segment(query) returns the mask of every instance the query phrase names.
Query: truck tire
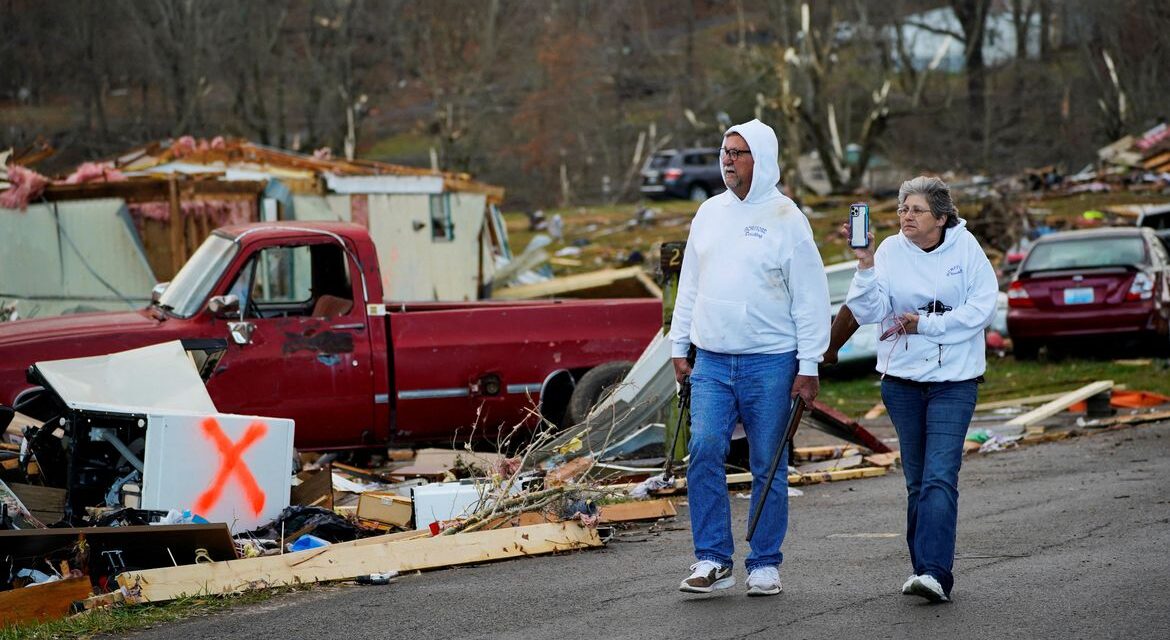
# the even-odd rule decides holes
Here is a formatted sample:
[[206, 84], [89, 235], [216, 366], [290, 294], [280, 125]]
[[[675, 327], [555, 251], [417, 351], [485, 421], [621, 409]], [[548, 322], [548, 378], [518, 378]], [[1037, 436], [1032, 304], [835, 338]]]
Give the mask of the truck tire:
[[597, 366], [585, 373], [577, 383], [570, 398], [566, 418], [566, 425], [574, 425], [583, 423], [590, 410], [614, 387], [623, 380], [634, 365], [629, 361], [610, 361]]
[[693, 183], [688, 190], [688, 200], [695, 202], [701, 202], [706, 200], [709, 196], [708, 189], [700, 183]]
[[1014, 356], [1016, 360], [1037, 360], [1040, 345], [1036, 340], [1013, 339], [1012, 350]]

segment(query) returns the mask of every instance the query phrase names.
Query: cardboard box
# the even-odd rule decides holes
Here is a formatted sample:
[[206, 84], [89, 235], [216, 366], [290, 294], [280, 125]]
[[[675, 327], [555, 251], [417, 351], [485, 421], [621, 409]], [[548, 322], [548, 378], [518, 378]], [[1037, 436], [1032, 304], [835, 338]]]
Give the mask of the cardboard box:
[[360, 496], [357, 511], [357, 517], [362, 519], [371, 520], [401, 527], [408, 527], [412, 519], [413, 505], [412, 500], [392, 493], [367, 492]]

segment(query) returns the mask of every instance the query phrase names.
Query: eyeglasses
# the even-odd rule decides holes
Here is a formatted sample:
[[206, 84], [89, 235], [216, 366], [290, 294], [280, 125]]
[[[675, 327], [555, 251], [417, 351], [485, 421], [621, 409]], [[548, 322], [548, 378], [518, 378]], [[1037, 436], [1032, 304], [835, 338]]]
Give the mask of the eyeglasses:
[[723, 147], [719, 149], [721, 155], [730, 158], [732, 162], [736, 162], [740, 156], [746, 154], [750, 155], [751, 151], [747, 149], [734, 149]]
[[904, 216], [908, 214], [912, 214], [915, 216], [920, 216], [927, 213], [931, 213], [929, 209], [915, 206], [911, 207], [904, 205], [899, 205], [897, 208], [897, 214], [900, 216]]

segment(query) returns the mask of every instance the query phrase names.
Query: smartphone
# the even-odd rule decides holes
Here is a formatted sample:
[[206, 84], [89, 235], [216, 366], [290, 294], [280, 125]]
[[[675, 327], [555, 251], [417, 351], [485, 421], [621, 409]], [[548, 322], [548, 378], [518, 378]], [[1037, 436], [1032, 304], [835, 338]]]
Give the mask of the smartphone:
[[864, 248], [869, 246], [869, 205], [866, 203], [855, 203], [850, 205], [849, 228], [850, 248]]

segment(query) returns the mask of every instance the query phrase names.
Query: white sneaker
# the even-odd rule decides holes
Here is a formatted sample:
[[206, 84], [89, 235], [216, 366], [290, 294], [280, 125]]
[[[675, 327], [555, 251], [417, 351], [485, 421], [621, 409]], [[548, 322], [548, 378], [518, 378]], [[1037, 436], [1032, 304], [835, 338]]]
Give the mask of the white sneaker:
[[947, 602], [949, 599], [937, 579], [927, 574], [923, 574], [912, 580], [909, 586], [910, 595], [914, 595], [922, 597], [933, 603]]
[[765, 596], [779, 594], [782, 590], [778, 568], [774, 566], [764, 566], [755, 568], [751, 571], [747, 580], [748, 592], [747, 596]]
[[724, 567], [713, 561], [703, 560], [690, 565], [692, 572], [691, 576], [681, 582], [679, 589], [684, 592], [699, 593], [709, 593], [716, 589], [726, 589], [734, 586], [735, 580], [730, 567]]
[[913, 583], [918, 577], [917, 575], [911, 575], [906, 581], [903, 585], [901, 591], [903, 595], [914, 595], [914, 594], [911, 588]]

